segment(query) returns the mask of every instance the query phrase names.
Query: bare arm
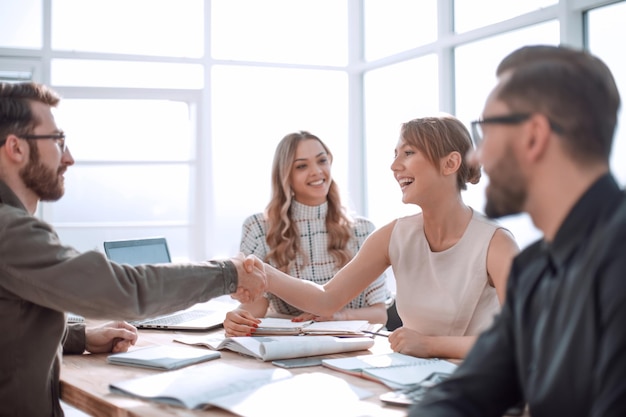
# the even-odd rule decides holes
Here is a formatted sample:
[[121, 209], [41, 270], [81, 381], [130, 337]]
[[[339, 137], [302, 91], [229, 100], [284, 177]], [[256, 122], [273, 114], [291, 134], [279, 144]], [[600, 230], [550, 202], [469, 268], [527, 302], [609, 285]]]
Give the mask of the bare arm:
[[487, 270], [491, 286], [495, 287], [501, 306], [505, 300], [506, 286], [513, 258], [519, 253], [519, 248], [511, 233], [504, 229], [498, 229], [494, 234], [490, 243], [487, 256]]
[[303, 313], [293, 318], [293, 321], [306, 321], [310, 320], [321, 321], [361, 320], [366, 320], [371, 323], [380, 324], [385, 324], [387, 320], [387, 310], [384, 303], [377, 303], [372, 305], [359, 308], [346, 308], [335, 313], [331, 316], [321, 316], [311, 313]]
[[426, 336], [404, 327], [401, 327], [394, 331], [389, 337], [390, 346], [393, 351], [408, 355], [427, 358], [431, 357], [455, 359], [461, 359], [465, 357], [477, 339], [477, 336]]
[[276, 295], [290, 304], [304, 311], [310, 312], [318, 316], [331, 316], [353, 299], [385, 271], [390, 264], [388, 253], [389, 240], [395, 221], [373, 232], [366, 240], [354, 258], [323, 286], [315, 283], [294, 278], [266, 264], [265, 269], [268, 280], [268, 291]]

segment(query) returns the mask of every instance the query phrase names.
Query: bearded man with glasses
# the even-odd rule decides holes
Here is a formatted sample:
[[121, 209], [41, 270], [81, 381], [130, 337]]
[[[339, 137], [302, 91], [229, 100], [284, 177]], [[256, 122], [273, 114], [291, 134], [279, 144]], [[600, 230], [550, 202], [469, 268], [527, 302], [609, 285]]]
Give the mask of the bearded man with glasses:
[[521, 401], [528, 403], [527, 411], [534, 417], [555, 416], [626, 416], [626, 260], [626, 196], [610, 172], [609, 161], [621, 98], [609, 68], [599, 59], [586, 52], [566, 47], [528, 46], [513, 52], [500, 63], [497, 71], [498, 83], [487, 99], [482, 118], [471, 124], [477, 150], [469, 156], [471, 161], [481, 164], [491, 180], [486, 190], [487, 203], [485, 213], [492, 218], [527, 212], [544, 237], [527, 247], [514, 259], [509, 278], [505, 303], [493, 326], [481, 335], [463, 363], [451, 377], [429, 391], [421, 402], [411, 410], [410, 416], [502, 416], [507, 408]]
[[61, 416], [59, 376], [60, 362], [58, 355], [61, 345], [68, 353], [97, 353], [126, 351], [137, 339], [137, 329], [123, 321], [110, 322], [98, 327], [86, 328], [82, 325], [67, 326], [66, 312], [70, 311], [86, 317], [117, 320], [145, 318], [178, 311], [220, 295], [229, 294], [243, 302], [251, 302], [265, 292], [266, 280], [261, 261], [252, 256], [179, 265], [144, 265], [133, 267], [110, 262], [103, 253], [96, 251], [80, 253], [71, 247], [62, 244], [52, 226], [34, 216], [39, 201], [56, 201], [64, 195], [64, 173], [75, 162], [65, 142], [65, 134], [57, 128], [51, 109], [61, 100], [53, 90], [36, 83], [0, 84], [0, 335], [0, 416]]

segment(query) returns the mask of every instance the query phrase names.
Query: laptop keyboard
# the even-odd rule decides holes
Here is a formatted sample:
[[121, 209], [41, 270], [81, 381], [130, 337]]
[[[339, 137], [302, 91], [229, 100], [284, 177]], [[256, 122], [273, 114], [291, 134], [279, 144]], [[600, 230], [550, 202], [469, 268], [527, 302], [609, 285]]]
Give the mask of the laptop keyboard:
[[206, 311], [189, 311], [175, 314], [137, 322], [146, 325], [177, 325], [181, 323], [186, 322], [204, 317], [208, 314]]

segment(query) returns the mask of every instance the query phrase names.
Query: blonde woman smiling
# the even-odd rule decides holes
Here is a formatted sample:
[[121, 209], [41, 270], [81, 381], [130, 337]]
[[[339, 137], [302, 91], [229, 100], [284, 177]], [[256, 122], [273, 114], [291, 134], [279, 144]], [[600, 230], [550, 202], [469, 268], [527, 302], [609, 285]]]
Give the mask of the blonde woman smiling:
[[[251, 216], [244, 221], [240, 251], [246, 254], [253, 254], [280, 270], [302, 281], [310, 281], [322, 285], [329, 281], [336, 273], [352, 259], [375, 226], [369, 221], [360, 217], [350, 218], [341, 202], [339, 190], [331, 175], [332, 155], [329, 148], [316, 136], [304, 130], [286, 135], [276, 147], [272, 171], [272, 198], [265, 211]], [[267, 314], [292, 317], [294, 321], [313, 320], [367, 320], [372, 323], [386, 323], [387, 317], [385, 301], [389, 297], [383, 270], [366, 286], [344, 302], [342, 306], [330, 314], [319, 315], [297, 308], [270, 292], [252, 303], [242, 304], [226, 316], [224, 326], [227, 336], [251, 335], [259, 319]]]

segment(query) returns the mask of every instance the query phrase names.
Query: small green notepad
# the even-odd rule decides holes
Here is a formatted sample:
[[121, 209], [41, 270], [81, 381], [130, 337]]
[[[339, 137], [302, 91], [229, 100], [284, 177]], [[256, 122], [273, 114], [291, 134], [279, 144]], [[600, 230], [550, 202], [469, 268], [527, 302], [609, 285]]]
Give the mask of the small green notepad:
[[126, 365], [154, 369], [171, 370], [214, 359], [221, 358], [221, 353], [199, 348], [165, 345], [158, 345], [145, 348], [137, 349], [127, 352], [110, 355], [106, 358], [108, 363], [118, 365]]

